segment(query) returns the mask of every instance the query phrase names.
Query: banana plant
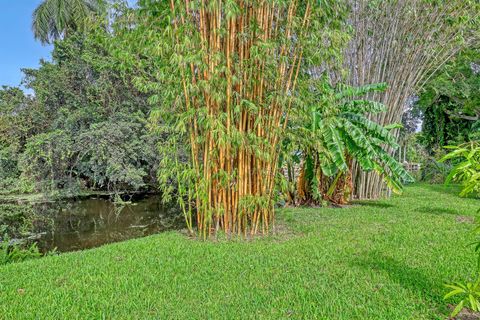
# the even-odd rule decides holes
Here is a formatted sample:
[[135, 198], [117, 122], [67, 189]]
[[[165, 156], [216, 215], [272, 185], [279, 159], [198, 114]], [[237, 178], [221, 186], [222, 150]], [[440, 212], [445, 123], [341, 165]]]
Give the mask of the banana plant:
[[[387, 86], [383, 83], [356, 87], [341, 85], [333, 87], [327, 80], [317, 81], [303, 107], [296, 122], [291, 127], [292, 131], [288, 141], [296, 145], [296, 149], [300, 150], [303, 157], [301, 173], [297, 185], [298, 196], [304, 200], [316, 202], [322, 197], [332, 201], [333, 193], [340, 191], [342, 200], [338, 198], [332, 202], [345, 202], [352, 188], [351, 177], [352, 164], [354, 160], [359, 164], [364, 171], [375, 171], [379, 173], [393, 191], [399, 193], [403, 190], [403, 183], [413, 181], [411, 175], [390, 155], [390, 151], [398, 147], [395, 136], [390, 132], [400, 126], [395, 124], [384, 127], [369, 119], [368, 114], [375, 114], [386, 111], [386, 107], [382, 104], [377, 102], [358, 98], [368, 94], [385, 90]], [[319, 185], [322, 192], [318, 192]]]

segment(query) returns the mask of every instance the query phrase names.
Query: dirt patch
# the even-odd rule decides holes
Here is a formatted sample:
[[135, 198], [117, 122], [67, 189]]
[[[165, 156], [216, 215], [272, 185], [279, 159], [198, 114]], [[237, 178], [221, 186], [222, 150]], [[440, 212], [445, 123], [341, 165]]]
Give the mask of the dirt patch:
[[[275, 225], [274, 229], [267, 234], [262, 234], [261, 230], [257, 235], [251, 235], [250, 233], [238, 235], [227, 235], [221, 232], [222, 231], [218, 232], [217, 236], [213, 235], [213, 230], [212, 235], [207, 241], [214, 242], [243, 241], [253, 241], [261, 239], [271, 239], [275, 242], [283, 242], [302, 235], [301, 233], [295, 232], [290, 228], [282, 221], [278, 221]], [[187, 229], [183, 229], [178, 231], [189, 239], [195, 241], [203, 241], [203, 239], [196, 234], [191, 234]]]
[[474, 217], [469, 216], [465, 216], [459, 215], [461, 216], [457, 216], [455, 220], [459, 223], [474, 223], [475, 220]]
[[[454, 318], [450, 318], [448, 319], [455, 320], [480, 320], [480, 313], [478, 312], [474, 312], [470, 310], [465, 308], [455, 317]], [[456, 307], [453, 305], [449, 305], [449, 307], [453, 312], [453, 309]]]

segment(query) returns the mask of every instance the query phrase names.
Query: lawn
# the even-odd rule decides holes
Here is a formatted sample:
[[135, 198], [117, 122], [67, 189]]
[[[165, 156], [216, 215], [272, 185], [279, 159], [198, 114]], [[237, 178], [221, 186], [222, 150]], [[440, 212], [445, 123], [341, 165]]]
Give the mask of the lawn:
[[445, 291], [443, 284], [472, 274], [476, 259], [467, 243], [472, 241], [472, 219], [480, 205], [480, 200], [458, 198], [456, 189], [439, 186], [415, 185], [407, 188], [403, 196], [376, 202], [362, 202], [344, 209], [282, 209], [276, 215], [284, 230], [281, 234], [248, 242], [235, 241], [205, 242], [192, 240], [175, 231], [89, 250], [0, 267], [0, 319], [290, 319], [446, 319], [448, 312], [447, 303], [442, 300]]

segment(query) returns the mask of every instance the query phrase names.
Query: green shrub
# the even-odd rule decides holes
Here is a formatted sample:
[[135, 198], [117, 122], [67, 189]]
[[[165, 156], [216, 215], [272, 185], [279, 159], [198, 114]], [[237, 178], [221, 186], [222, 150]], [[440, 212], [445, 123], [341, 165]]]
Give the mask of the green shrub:
[[451, 317], [453, 318], [461, 311], [466, 307], [469, 306], [470, 309], [477, 312], [480, 311], [480, 300], [479, 302], [480, 294], [480, 277], [474, 282], [470, 282], [462, 283], [458, 282], [451, 284], [445, 285], [452, 290], [445, 295], [444, 299], [448, 299], [455, 296], [460, 296], [462, 299], [456, 306], [452, 312]]
[[433, 157], [428, 157], [423, 161], [421, 171], [421, 175], [420, 180], [426, 182], [435, 184], [439, 184], [443, 183], [446, 179], [452, 168], [452, 166], [448, 163], [443, 163], [438, 161]]
[[0, 244], [0, 265], [4, 265], [10, 263], [19, 262], [27, 260], [41, 257], [41, 253], [40, 253], [38, 248], [35, 243], [28, 247], [24, 248], [17, 244], [12, 244], [9, 238], [5, 237], [3, 241]]
[[444, 148], [452, 150], [452, 151], [443, 157], [440, 162], [452, 161], [457, 162], [444, 182], [447, 184], [453, 181], [463, 184], [463, 188], [459, 195], [463, 197], [473, 194], [480, 196], [480, 141], [472, 141], [456, 146], [449, 146]]

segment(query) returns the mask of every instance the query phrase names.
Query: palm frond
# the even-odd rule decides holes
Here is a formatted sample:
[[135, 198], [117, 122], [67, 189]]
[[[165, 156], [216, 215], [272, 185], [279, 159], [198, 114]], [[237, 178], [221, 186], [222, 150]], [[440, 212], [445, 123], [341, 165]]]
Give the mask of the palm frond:
[[65, 35], [68, 32], [75, 32], [84, 28], [88, 17], [97, 14], [101, 14], [106, 8], [106, 4], [105, 0], [44, 0], [34, 11], [32, 17], [32, 28], [35, 38], [44, 44], [49, 44]]

